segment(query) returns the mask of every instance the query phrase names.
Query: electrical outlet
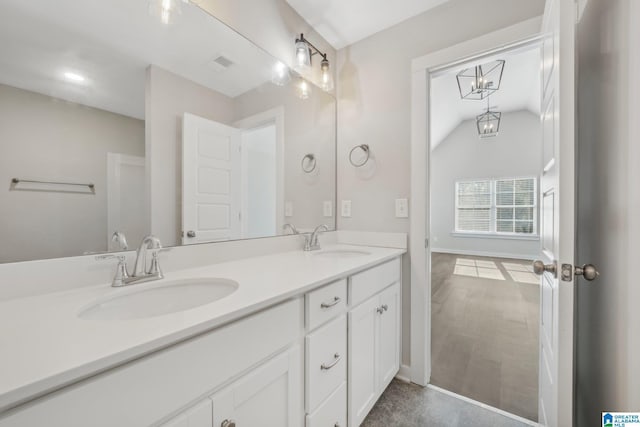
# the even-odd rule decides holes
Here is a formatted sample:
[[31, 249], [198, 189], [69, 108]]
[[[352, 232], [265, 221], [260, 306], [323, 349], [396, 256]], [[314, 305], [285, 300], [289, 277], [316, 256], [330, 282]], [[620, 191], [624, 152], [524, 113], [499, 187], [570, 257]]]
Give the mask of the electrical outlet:
[[398, 218], [408, 218], [409, 214], [408, 209], [408, 199], [404, 198], [406, 199], [396, 199], [395, 202], [395, 216]]
[[288, 201], [285, 204], [285, 217], [292, 217], [293, 215], [293, 203]]
[[341, 205], [341, 216], [346, 218], [351, 217], [351, 210], [352, 204], [351, 200], [342, 200]]
[[323, 216], [326, 217], [331, 217], [333, 216], [333, 212], [332, 202], [330, 201], [324, 201], [323, 204]]

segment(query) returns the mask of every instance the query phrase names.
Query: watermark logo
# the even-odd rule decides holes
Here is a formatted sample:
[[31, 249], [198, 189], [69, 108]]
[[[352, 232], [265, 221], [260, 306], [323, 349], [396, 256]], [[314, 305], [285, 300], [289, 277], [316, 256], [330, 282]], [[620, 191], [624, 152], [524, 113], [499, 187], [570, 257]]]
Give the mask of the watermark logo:
[[640, 427], [640, 412], [602, 412], [602, 427]]

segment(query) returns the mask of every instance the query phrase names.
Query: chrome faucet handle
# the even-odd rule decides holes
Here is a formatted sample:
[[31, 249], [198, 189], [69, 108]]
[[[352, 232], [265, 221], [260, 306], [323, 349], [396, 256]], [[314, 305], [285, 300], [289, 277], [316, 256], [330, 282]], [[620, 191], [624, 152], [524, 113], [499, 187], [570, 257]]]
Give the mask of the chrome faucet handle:
[[118, 263], [115, 275], [112, 281], [112, 287], [120, 287], [126, 285], [125, 281], [130, 277], [128, 271], [126, 260], [126, 256], [122, 255], [104, 254], [106, 255], [99, 255], [94, 258], [99, 261], [104, 261], [113, 259], [117, 259]]
[[312, 245], [311, 243], [312, 239], [312, 235], [309, 233], [303, 233], [299, 235], [301, 235], [305, 238], [304, 245], [303, 251], [311, 251], [312, 249]]
[[148, 271], [146, 272], [148, 275], [152, 275], [157, 276], [162, 279], [163, 275], [160, 268], [158, 260], [158, 253], [156, 250], [152, 255], [152, 259], [151, 264]]

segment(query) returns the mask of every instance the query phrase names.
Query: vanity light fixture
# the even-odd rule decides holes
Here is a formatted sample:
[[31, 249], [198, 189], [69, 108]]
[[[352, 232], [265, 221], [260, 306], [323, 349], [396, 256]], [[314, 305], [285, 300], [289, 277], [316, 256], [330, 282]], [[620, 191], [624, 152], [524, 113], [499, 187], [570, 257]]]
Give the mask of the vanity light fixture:
[[289, 68], [282, 62], [279, 61], [274, 64], [272, 71], [272, 83], [278, 86], [284, 86], [291, 81], [291, 76]]
[[482, 100], [489, 96], [499, 89], [505, 64], [505, 60], [496, 60], [491, 62], [462, 70], [456, 75], [461, 99], [478, 100]]
[[489, 104], [489, 99], [487, 99], [487, 111], [484, 113], [476, 117], [477, 126], [478, 134], [481, 139], [490, 137], [494, 137], [498, 134], [500, 126], [501, 118], [501, 112], [496, 111], [492, 111]]
[[183, 3], [189, 3], [189, 0], [149, 0], [149, 13], [153, 16], [158, 16], [160, 20], [163, 24], [168, 25], [172, 23], [177, 15], [181, 14], [182, 9], [181, 8]]
[[309, 70], [312, 64], [312, 57], [317, 54], [321, 56], [322, 60], [320, 65], [321, 71], [321, 88], [325, 91], [330, 91], [334, 89], [334, 84], [329, 61], [326, 54], [322, 52], [318, 49], [306, 39], [303, 34], [300, 34], [300, 38], [296, 38], [295, 43], [295, 55], [294, 62], [296, 70], [303, 73]]
[[312, 89], [311, 90], [311, 85], [308, 81], [301, 77], [299, 77], [297, 82], [296, 83], [296, 93], [299, 98], [303, 100], [304, 100], [308, 99], [311, 95]]
[[86, 79], [83, 75], [73, 72], [65, 72], [64, 75], [65, 80], [69, 81], [70, 82], [79, 84], [83, 83], [87, 80]]

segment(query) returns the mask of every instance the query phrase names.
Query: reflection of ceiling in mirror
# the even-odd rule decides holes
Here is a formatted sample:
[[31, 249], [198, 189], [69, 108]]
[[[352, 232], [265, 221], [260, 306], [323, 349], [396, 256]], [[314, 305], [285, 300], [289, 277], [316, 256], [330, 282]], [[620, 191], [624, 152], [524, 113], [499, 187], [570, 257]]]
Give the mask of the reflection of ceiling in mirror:
[[[148, 14], [147, 0], [27, 0], [3, 0], [0, 4], [0, 40], [6, 41], [0, 44], [0, 83], [36, 92], [137, 118], [144, 119], [145, 101], [145, 70], [150, 63], [233, 98], [270, 80], [271, 69], [274, 59], [243, 37], [195, 6], [186, 4], [174, 24], [167, 26]], [[221, 56], [234, 63], [225, 68], [214, 61]], [[84, 77], [85, 81], [79, 81], [74, 74]]]

